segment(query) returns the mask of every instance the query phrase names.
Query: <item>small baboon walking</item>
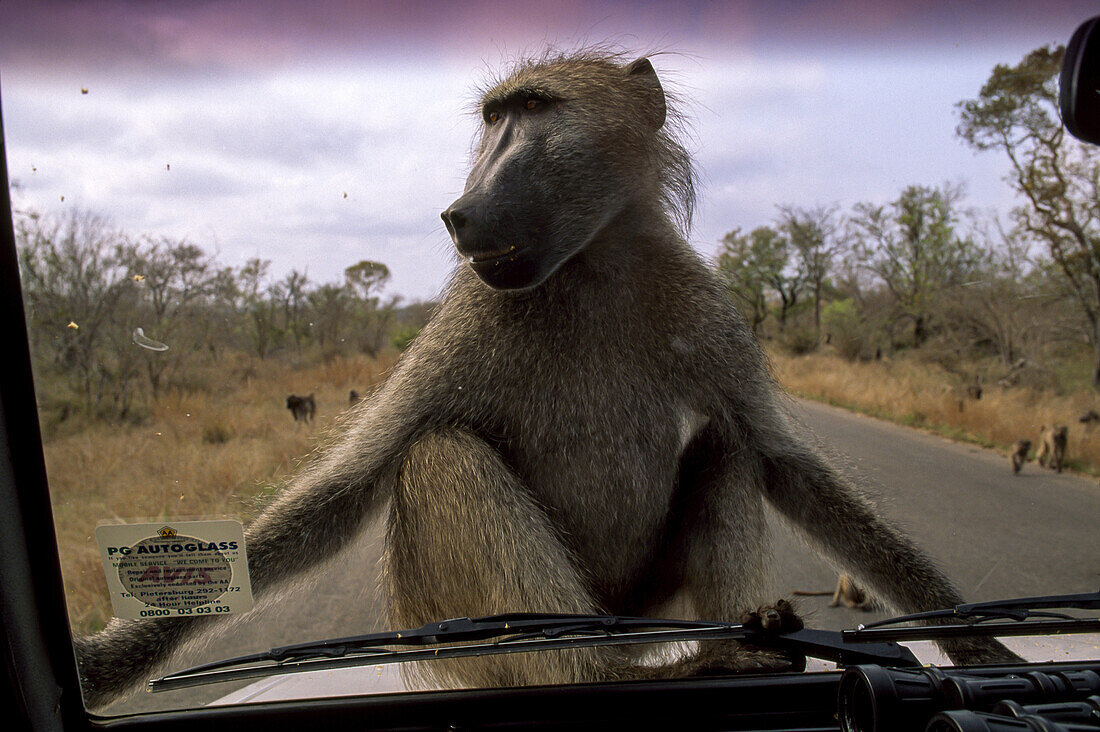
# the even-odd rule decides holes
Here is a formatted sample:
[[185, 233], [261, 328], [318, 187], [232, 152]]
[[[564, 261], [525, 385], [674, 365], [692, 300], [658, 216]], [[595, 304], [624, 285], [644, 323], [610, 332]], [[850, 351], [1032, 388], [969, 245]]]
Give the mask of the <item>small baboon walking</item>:
[[[787, 409], [753, 333], [733, 308], [724, 283], [684, 239], [694, 199], [692, 168], [651, 62], [584, 52], [523, 62], [482, 96], [480, 137], [464, 193], [442, 215], [462, 260], [437, 311], [382, 384], [358, 406], [346, 432], [318, 456], [246, 530], [252, 589], [261, 596], [340, 550], [376, 515], [387, 517], [384, 583], [392, 626], [415, 626], [444, 618], [524, 611], [642, 615], [661, 613], [681, 601], [692, 617], [731, 620], [763, 602], [768, 572], [765, 503], [773, 507], [886, 602], [906, 612], [953, 606], [963, 600], [953, 585], [911, 541], [884, 520], [815, 450]], [[441, 684], [504, 686], [790, 668], [790, 659], [725, 643], [709, 643], [689, 657], [662, 665], [640, 664], [634, 652], [610, 647], [461, 659], [428, 669]], [[205, 619], [113, 621], [100, 633], [77, 641], [89, 702], [100, 704], [143, 679], [207, 621]], [[954, 638], [941, 643], [956, 662], [1016, 659], [995, 640]], [[798, 626], [782, 601], [761, 615]]]
[[1064, 425], [1053, 425], [1050, 427], [1042, 426], [1040, 430], [1040, 442], [1036, 454], [1036, 460], [1041, 465], [1055, 470], [1061, 473], [1068, 441], [1068, 427]]
[[834, 591], [814, 591], [794, 590], [791, 594], [803, 596], [818, 596], [833, 595], [828, 607], [837, 607], [842, 604], [846, 607], [851, 609], [872, 610], [877, 605], [866, 590], [858, 585], [848, 573], [841, 573], [838, 578], [837, 584]]
[[1010, 456], [1010, 462], [1014, 474], [1018, 474], [1027, 460], [1031, 445], [1030, 440], [1024, 439], [1019, 439], [1014, 442]]
[[286, 406], [291, 412], [295, 422], [311, 422], [315, 416], [316, 406], [313, 392], [306, 396], [300, 396], [292, 394], [287, 397], [286, 402]]

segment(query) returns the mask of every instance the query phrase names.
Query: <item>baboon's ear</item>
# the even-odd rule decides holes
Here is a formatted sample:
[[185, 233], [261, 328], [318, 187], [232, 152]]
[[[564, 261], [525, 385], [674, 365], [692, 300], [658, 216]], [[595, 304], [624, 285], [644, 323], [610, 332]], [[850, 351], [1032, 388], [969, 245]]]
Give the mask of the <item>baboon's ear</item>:
[[641, 83], [645, 92], [640, 108], [646, 116], [651, 127], [656, 130], [663, 126], [666, 116], [666, 108], [664, 92], [656, 73], [648, 58], [643, 57], [631, 62], [625, 69], [627, 76]]

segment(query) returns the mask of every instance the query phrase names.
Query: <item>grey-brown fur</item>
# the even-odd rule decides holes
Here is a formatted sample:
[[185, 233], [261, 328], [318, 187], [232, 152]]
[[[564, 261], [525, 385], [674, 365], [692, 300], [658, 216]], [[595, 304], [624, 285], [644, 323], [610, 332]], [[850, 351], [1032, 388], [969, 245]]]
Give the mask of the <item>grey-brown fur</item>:
[[[765, 501], [804, 531], [831, 560], [850, 568], [881, 597], [905, 612], [949, 606], [963, 599], [926, 556], [875, 512], [803, 439], [774, 383], [759, 344], [732, 306], [722, 283], [680, 233], [693, 201], [689, 158], [668, 130], [663, 91], [648, 62], [627, 66], [618, 58], [586, 54], [527, 63], [485, 93], [487, 104], [507, 97], [498, 125], [484, 126], [465, 193], [445, 214], [461, 253], [503, 252], [502, 258], [479, 267], [479, 273], [505, 290], [491, 287], [465, 262], [458, 267], [437, 313], [405, 353], [385, 383], [356, 408], [347, 431], [248, 528], [247, 543], [254, 590], [261, 594], [344, 546], [369, 519], [384, 513], [388, 523], [385, 582], [392, 626], [413, 626], [442, 618], [519, 611], [659, 613], [676, 600], [697, 618], [736, 619], [762, 601], [767, 576]], [[480, 685], [549, 683], [784, 667], [785, 661], [727, 644], [706, 644], [696, 656], [658, 667], [639, 666], [624, 649], [596, 649], [464, 659], [426, 669], [440, 682]], [[200, 625], [197, 621], [116, 621], [77, 646], [95, 704], [144, 678]], [[1013, 657], [994, 641], [952, 641], [946, 649], [958, 661]], [[542, 94], [547, 106], [526, 110], [528, 93]], [[303, 527], [309, 527], [310, 552], [300, 551]]]
[[1062, 469], [1068, 442], [1068, 427], [1064, 425], [1052, 425], [1051, 427], [1041, 426], [1039, 445], [1036, 454], [1036, 459], [1039, 464], [1055, 470], [1060, 473]]
[[1030, 440], [1022, 439], [1014, 441], [1010, 457], [1010, 463], [1014, 474], [1018, 474], [1028, 459], [1028, 454], [1031, 448], [1031, 444]]

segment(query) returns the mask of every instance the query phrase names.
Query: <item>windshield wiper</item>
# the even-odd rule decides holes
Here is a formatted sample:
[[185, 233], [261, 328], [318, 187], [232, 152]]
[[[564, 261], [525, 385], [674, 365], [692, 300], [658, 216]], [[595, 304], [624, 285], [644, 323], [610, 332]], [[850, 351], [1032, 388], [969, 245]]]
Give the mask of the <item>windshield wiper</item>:
[[[1043, 609], [1065, 609], [1100, 610], [1100, 591], [1091, 593], [1041, 596], [962, 604], [950, 608], [899, 616], [859, 626], [855, 629], [842, 631], [843, 639], [848, 642], [871, 642], [925, 640], [939, 640], [953, 637], [1046, 635], [1064, 633], [1085, 633], [1100, 632], [1100, 618], [1078, 617], [1059, 612], [1049, 612]], [[907, 622], [935, 620], [940, 618], [963, 621], [959, 623], [897, 628], [885, 627]]]
[[909, 650], [892, 642], [846, 646], [839, 632], [805, 629], [778, 634], [738, 624], [619, 616], [517, 613], [476, 618], [459, 618], [428, 624], [415, 629], [370, 634], [278, 647], [259, 653], [240, 656], [198, 666], [151, 680], [146, 687], [151, 691], [165, 691], [199, 685], [293, 673], [380, 664], [607, 645], [731, 639], [742, 643], [825, 659], [843, 665], [873, 663], [898, 667], [919, 667], [919, 663]]
[[[838, 632], [810, 629], [776, 633], [738, 624], [619, 616], [518, 613], [475, 618], [458, 618], [424, 625], [419, 628], [353, 636], [273, 648], [265, 652], [240, 656], [197, 666], [149, 681], [149, 691], [164, 691], [199, 685], [293, 673], [370, 665], [608, 645], [732, 639], [750, 645], [824, 659], [842, 666], [871, 663], [895, 667], [915, 667], [921, 665], [914, 655], [896, 641], [935, 640], [967, 636], [1005, 636], [1100, 632], [1100, 619], [1078, 617], [1040, 610], [1044, 608], [1100, 609], [1100, 592], [961, 604], [952, 608], [904, 615]], [[886, 627], [905, 622], [934, 620], [939, 618], [959, 620], [963, 623], [896, 628]]]

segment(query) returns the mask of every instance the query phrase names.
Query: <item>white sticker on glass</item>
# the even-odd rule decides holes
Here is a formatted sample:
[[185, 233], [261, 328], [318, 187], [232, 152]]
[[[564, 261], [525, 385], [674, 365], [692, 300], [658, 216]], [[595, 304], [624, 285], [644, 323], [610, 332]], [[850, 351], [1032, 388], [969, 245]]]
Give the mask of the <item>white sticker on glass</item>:
[[253, 605], [242, 524], [231, 520], [217, 520], [111, 525], [99, 525], [95, 531], [115, 614], [118, 618], [184, 617], [238, 613], [250, 610]]

